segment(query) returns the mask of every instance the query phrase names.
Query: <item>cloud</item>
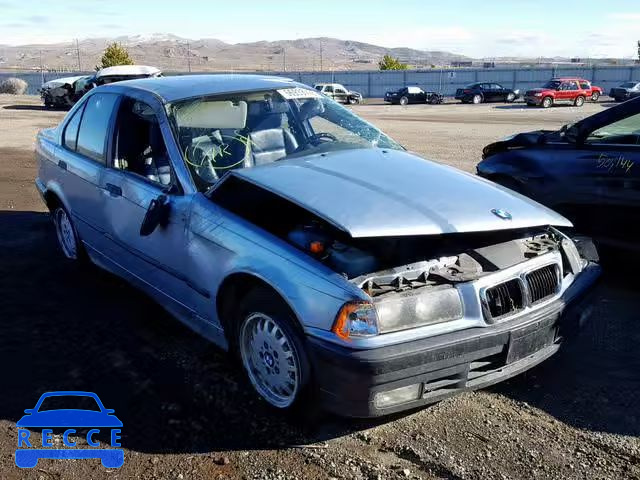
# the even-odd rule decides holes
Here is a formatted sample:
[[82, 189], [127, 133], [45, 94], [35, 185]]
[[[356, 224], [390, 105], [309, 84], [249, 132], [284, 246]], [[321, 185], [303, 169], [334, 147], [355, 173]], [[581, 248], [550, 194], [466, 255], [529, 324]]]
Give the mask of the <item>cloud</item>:
[[25, 21], [34, 24], [48, 23], [50, 21], [50, 17], [48, 17], [44, 15], [32, 15], [25, 18]]
[[640, 21], [640, 13], [611, 13], [607, 15], [608, 19], [612, 20], [630, 22], [634, 21], [632, 22]]

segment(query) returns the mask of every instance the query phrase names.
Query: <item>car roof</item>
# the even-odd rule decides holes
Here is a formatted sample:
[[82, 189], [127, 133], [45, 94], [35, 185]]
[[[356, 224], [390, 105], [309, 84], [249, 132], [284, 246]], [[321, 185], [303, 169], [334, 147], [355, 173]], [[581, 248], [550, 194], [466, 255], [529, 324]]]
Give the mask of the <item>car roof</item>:
[[237, 74], [207, 74], [205, 75], [184, 75], [138, 79], [119, 82], [100, 87], [102, 89], [106, 88], [124, 93], [129, 89], [143, 90], [154, 94], [166, 102], [172, 102], [184, 99], [202, 96], [213, 95], [228, 93], [283, 88], [295, 86], [310, 88], [288, 78], [263, 75]]

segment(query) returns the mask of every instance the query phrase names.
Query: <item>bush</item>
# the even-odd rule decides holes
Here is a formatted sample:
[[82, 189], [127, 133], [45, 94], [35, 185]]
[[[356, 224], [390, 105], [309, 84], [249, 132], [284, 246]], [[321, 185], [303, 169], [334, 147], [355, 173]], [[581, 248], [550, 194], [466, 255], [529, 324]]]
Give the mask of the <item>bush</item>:
[[0, 94], [5, 94], [22, 95], [26, 93], [28, 86], [27, 82], [21, 79], [12, 77], [4, 80], [0, 82]]

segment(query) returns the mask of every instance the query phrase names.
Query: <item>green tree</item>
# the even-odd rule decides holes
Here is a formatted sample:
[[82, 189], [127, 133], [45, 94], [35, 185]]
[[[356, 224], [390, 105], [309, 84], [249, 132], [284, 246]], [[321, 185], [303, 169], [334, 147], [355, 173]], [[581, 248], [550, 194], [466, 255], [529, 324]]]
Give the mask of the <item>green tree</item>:
[[115, 42], [107, 46], [107, 47], [103, 53], [101, 60], [101, 65], [96, 66], [96, 70], [113, 66], [124, 65], [133, 65], [134, 61], [130, 57], [128, 51], [118, 43]]
[[385, 55], [378, 63], [380, 70], [408, 70], [408, 65], [404, 63], [400, 62], [398, 58], [395, 58], [389, 55]]

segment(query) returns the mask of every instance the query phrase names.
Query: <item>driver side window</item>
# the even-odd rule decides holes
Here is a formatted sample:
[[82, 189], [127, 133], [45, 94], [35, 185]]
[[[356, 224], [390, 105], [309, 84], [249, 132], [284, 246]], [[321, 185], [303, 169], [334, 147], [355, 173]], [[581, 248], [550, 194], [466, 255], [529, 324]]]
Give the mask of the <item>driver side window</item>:
[[120, 105], [116, 125], [116, 140], [112, 167], [141, 177], [163, 187], [170, 185], [173, 181], [173, 175], [166, 146], [157, 117], [151, 107], [144, 103], [131, 98], [124, 98]]

